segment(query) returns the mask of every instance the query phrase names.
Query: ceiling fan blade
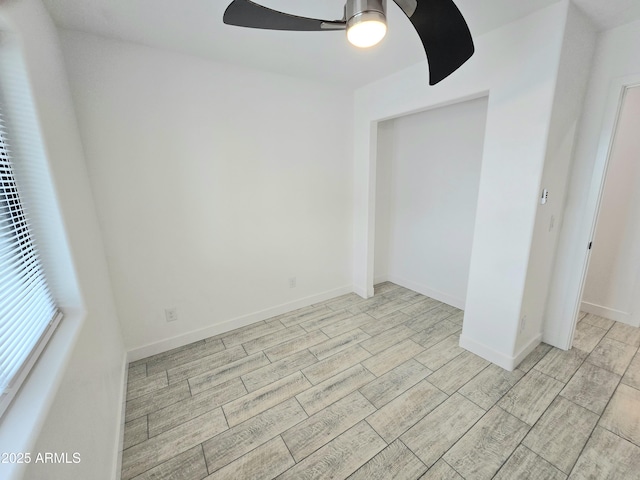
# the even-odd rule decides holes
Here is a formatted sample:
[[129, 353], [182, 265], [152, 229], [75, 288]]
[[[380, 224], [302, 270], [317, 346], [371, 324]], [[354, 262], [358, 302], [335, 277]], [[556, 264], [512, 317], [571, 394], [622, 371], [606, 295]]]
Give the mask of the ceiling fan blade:
[[455, 71], [471, 57], [475, 50], [470, 31], [464, 18], [455, 4], [452, 0], [394, 0], [407, 15], [414, 26], [423, 44], [428, 60], [430, 76], [430, 85], [435, 85]]
[[274, 10], [255, 3], [249, 0], [235, 0], [226, 8], [223, 18], [223, 22], [228, 25], [262, 29], [294, 31], [319, 31], [343, 29], [347, 27], [345, 21], [329, 21], [303, 17], [292, 15]]

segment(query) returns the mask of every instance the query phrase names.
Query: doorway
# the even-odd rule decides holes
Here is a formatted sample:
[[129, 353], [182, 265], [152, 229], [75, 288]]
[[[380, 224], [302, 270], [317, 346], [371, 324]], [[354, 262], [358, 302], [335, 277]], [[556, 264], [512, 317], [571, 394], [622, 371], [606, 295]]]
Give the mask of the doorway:
[[625, 88], [615, 126], [596, 218], [592, 245], [583, 282], [580, 310], [572, 346], [584, 349], [613, 329], [622, 335], [640, 336], [640, 238], [640, 136], [637, 131], [640, 124], [640, 85]]

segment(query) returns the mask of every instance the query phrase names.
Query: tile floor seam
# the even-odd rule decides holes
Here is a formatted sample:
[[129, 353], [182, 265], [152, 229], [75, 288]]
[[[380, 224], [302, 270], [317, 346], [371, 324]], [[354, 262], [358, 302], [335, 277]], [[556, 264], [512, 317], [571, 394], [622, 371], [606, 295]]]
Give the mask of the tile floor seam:
[[[445, 455], [459, 443], [465, 435], [466, 435], [488, 414], [489, 410], [485, 410], [479, 407], [485, 412], [476, 420], [456, 439], [454, 443], [447, 448], [435, 461], [431, 468], [436, 464], [438, 460], [442, 460], [450, 466], [463, 478], [466, 478], [452, 466], [444, 459]], [[454, 392], [449, 398], [445, 400], [426, 415], [423, 419], [443, 404], [457, 392]], [[402, 434], [397, 437], [399, 438], [406, 433], [411, 429], [409, 429]], [[492, 408], [496, 407], [495, 404]], [[416, 425], [414, 424], [411, 428]]]
[[[309, 418], [313, 416], [314, 415], [309, 414], [297, 397], [297, 395], [293, 397], [300, 406], [305, 414], [307, 415], [307, 418]], [[292, 428], [291, 426], [290, 428]]]
[[526, 447], [523, 443], [522, 443], [528, 434], [531, 430], [529, 430], [529, 431], [522, 440], [521, 440], [513, 451], [498, 469], [492, 477], [493, 478], [494, 478], [499, 475], [500, 472], [513, 456], [520, 446], [521, 447], [526, 448], [530, 451], [535, 454], [536, 453]]
[[559, 469], [551, 462], [550, 462], [536, 452], [531, 449], [522, 443], [525, 440], [523, 439], [516, 447], [507, 460], [501, 465], [500, 469], [496, 472], [492, 478], [495, 478], [506, 464], [508, 463], [511, 458], [520, 447], [527, 450], [547, 463], [560, 472], [568, 478], [569, 475]]
[[[446, 464], [455, 472], [464, 480], [466, 480], [466, 478], [457, 470], [450, 464], [444, 459], [444, 454], [439, 457], [439, 459], [433, 464], [437, 463], [437, 461], [441, 460]], [[432, 467], [429, 468], [433, 468], [433, 465]]]
[[[495, 408], [495, 407], [499, 408], [503, 411], [508, 415], [509, 415], [517, 420], [527, 426], [528, 430], [527, 431], [522, 437], [522, 438], [514, 448], [510, 455], [504, 460], [500, 466], [500, 468], [493, 474], [492, 478], [496, 476], [500, 470], [507, 462], [513, 453], [517, 450], [519, 446], [524, 446], [522, 447], [528, 448], [527, 446], [522, 443], [527, 437], [531, 432], [535, 426], [535, 423], [534, 425], [530, 425], [526, 422], [525, 421], [520, 419], [511, 413], [506, 411], [504, 408], [500, 407], [497, 404], [490, 408]], [[530, 450], [537, 455], [542, 458], [541, 455], [536, 452], [534, 452], [529, 447], [529, 451]], [[536, 422], [536, 425], [544, 415], [544, 412]], [[546, 461], [552, 465], [554, 464], [545, 459], [545, 461]], [[555, 398], [554, 396], [554, 401], [557, 397], [557, 394]], [[485, 414], [489, 413], [489, 409]], [[484, 414], [482, 417], [484, 418]]]
[[[379, 378], [373, 372], [369, 370], [366, 366], [362, 365], [362, 362], [359, 362], [361, 363], [356, 364], [362, 366], [366, 371], [375, 377], [375, 379]], [[371, 358], [373, 357], [369, 357], [367, 359]], [[368, 353], [370, 353], [369, 351]]]
[[426, 469], [425, 473], [430, 469], [420, 458], [416, 453], [416, 452], [411, 449], [406, 443], [401, 440], [400, 436], [390, 443], [392, 443], [396, 441], [400, 442], [403, 445], [423, 464], [427, 470]]
[[[304, 331], [298, 335], [291, 338], [286, 339], [276, 344], [269, 345], [255, 352], [253, 354], [261, 352], [266, 354], [265, 351], [271, 348], [274, 348], [282, 345], [288, 341], [292, 341], [310, 333], [311, 332]], [[249, 354], [244, 347], [244, 344], [257, 339], [253, 339], [243, 343], [242, 345], [246, 352], [248, 356]], [[294, 327], [299, 325], [293, 325], [289, 327], [285, 327], [281, 330], [285, 330]], [[280, 330], [276, 331], [280, 333]], [[259, 337], [257, 338], [263, 338]]]
[[581, 457], [584, 452], [584, 451], [591, 440], [593, 436], [594, 431], [595, 432], [599, 425], [599, 418], [598, 421], [595, 426], [592, 430], [587, 440], [583, 446], [578, 457], [571, 470], [567, 477], [570, 477], [573, 472], [578, 464]]
[[[533, 429], [544, 415], [545, 415], [551, 405], [560, 394], [562, 390], [562, 388], [553, 398], [551, 401], [536, 420], [533, 425], [530, 425], [530, 429]], [[535, 370], [539, 373], [560, 383], [563, 383], [563, 389], [566, 384], [554, 378], [549, 376], [538, 370]], [[525, 378], [528, 373], [527, 373], [503, 396], [503, 398]], [[499, 402], [496, 402], [496, 406], [497, 404]], [[526, 434], [525, 437], [526, 439]]]
[[[439, 391], [441, 392], [448, 397], [452, 396], [448, 394], [432, 383], [430, 382], [428, 382], [428, 377], [429, 376], [425, 377], [424, 381], [427, 381], [428, 383]], [[456, 393], [458, 392], [453, 392]]]
[[[239, 378], [244, 388], [247, 393], [239, 397], [238, 398], [238, 399], [243, 397], [244, 396], [249, 394], [252, 393], [247, 387], [242, 376], [247, 374], [243, 374], [236, 378]], [[258, 389], [257, 389], [253, 391], [260, 390]], [[259, 367], [262, 368], [264, 367]], [[246, 372], [249, 373], [251, 372]], [[269, 384], [265, 385], [266, 386]], [[266, 364], [265, 366], [267, 366]], [[260, 388], [262, 388], [261, 386]], [[228, 401], [227, 403], [229, 403]]]
[[[374, 353], [366, 348], [365, 346], [361, 345], [360, 346], [372, 356], [376, 355], [376, 353]], [[382, 352], [378, 352], [378, 354], [380, 353]], [[373, 338], [372, 336], [371, 338]]]
[[[421, 378], [415, 383], [411, 385], [405, 389], [400, 391], [386, 402], [379, 407], [374, 407], [378, 410], [386, 405], [390, 403], [406, 392], [420, 383], [421, 381], [426, 380], [426, 376]], [[365, 388], [383, 377], [381, 376], [361, 387], [357, 391], [371, 403], [373, 404], [371, 400], [361, 390]], [[399, 367], [403, 365], [408, 362], [408, 361], [398, 366]], [[391, 372], [386, 372], [389, 373]]]
[[[575, 461], [571, 467], [569, 471], [569, 473], [563, 472], [564, 473], [569, 477], [575, 468], [578, 463], [578, 462], [582, 455], [593, 434], [598, 427], [599, 426], [600, 416], [599, 417], [595, 424], [591, 430], [587, 439], [584, 443]], [[556, 468], [560, 469], [556, 466]]]
[[[309, 414], [304, 407], [302, 407], [303, 409], [308, 416], [311, 417], [325, 410], [325, 409], [330, 407], [352, 393], [356, 392], [361, 393], [359, 389], [355, 389], [343, 397], [337, 399], [331, 403], [326, 405], [326, 406], [316, 412], [312, 413], [314, 414]], [[297, 396], [315, 387], [321, 383], [322, 383], [321, 381], [320, 383], [315, 385], [313, 384], [308, 388], [298, 394], [294, 396], [298, 402], [302, 406], [302, 405]], [[368, 371], [365, 367], [359, 363], [349, 367], [349, 369], [353, 368], [357, 366], [361, 366], [363, 368]], [[335, 376], [345, 372], [347, 369], [344, 371], [340, 372], [337, 374], [327, 379], [328, 380], [335, 377]], [[363, 395], [364, 398], [370, 403], [368, 399]], [[371, 381], [374, 381], [378, 378], [375, 378]], [[375, 406], [373, 407], [377, 410]]]
[[[559, 468], [554, 463], [544, 459], [556, 468], [563, 473], [567, 475], [567, 479], [570, 476], [578, 462], [597, 427], [599, 426], [601, 418], [614, 395], [622, 380], [622, 376], [620, 376], [620, 380], [618, 382], [615, 389], [613, 389], [612, 393], [608, 400], [606, 405], [601, 414], [597, 414], [598, 418], [587, 439], [581, 448], [580, 452], [570, 470], [569, 473], [566, 473]], [[585, 408], [572, 400], [565, 397], [561, 395], [562, 392], [571, 381], [583, 365], [587, 363], [587, 359], [591, 352], [590, 351], [580, 364], [580, 365], [564, 385], [564, 387], [556, 396], [536, 422], [531, 428], [527, 435], [528, 436], [529, 432], [534, 428], [540, 420], [546, 413], [547, 411], [556, 399], [561, 396], [564, 399], [580, 407]], [[610, 370], [603, 369], [610, 373], [615, 373], [608, 371]], [[593, 349], [597, 348], [597, 344]], [[533, 452], [540, 456], [537, 452]], [[523, 442], [526, 438], [526, 435], [523, 440]], [[524, 448], [527, 446], [523, 444]], [[606, 335], [602, 337], [604, 339]], [[543, 374], [543, 372], [539, 372]], [[610, 432], [613, 433], [615, 432]], [[545, 457], [540, 457], [543, 458]]]
[[[255, 446], [249, 450], [239, 457], [235, 458], [227, 463], [212, 471], [209, 471], [209, 468], [207, 464], [208, 477], [209, 476], [225, 468], [231, 464], [239, 460], [269, 442], [274, 439], [280, 435], [275, 435], [277, 436], [272, 437], [260, 444]], [[216, 437], [215, 436], [208, 439], [201, 443], [202, 447], [204, 452], [204, 443]], [[206, 461], [206, 454], [205, 456], [205, 463]], [[219, 432], [222, 433], [224, 432]], [[134, 480], [136, 479], [131, 479]]]
[[[145, 441], [149, 441], [155, 439], [160, 435], [170, 431], [183, 425], [188, 422], [184, 422], [172, 428], [158, 434], [152, 437], [148, 438], [144, 441], [139, 443], [140, 444], [133, 445], [123, 451], [123, 453], [132, 448], [136, 446], [142, 445]], [[212, 409], [194, 417], [189, 419], [188, 421], [191, 421], [206, 415], [219, 408], [224, 416], [224, 411], [221, 405], [217, 407]], [[230, 430], [228, 423], [225, 416], [225, 421], [227, 428], [218, 433], [213, 436], [206, 439], [200, 443], [203, 443], [217, 436], [226, 431]], [[148, 420], [147, 423], [148, 426]]]
[[[596, 427], [600, 424], [600, 420], [602, 416], [608, 407], [616, 392], [619, 387], [622, 383], [622, 379], [623, 379], [633, 360], [633, 356], [632, 359], [629, 363], [625, 369], [625, 372], [621, 375], [616, 386], [612, 391], [612, 393], [609, 398], [605, 406], [602, 410], [602, 413], [598, 414], [598, 422], [596, 423]], [[580, 368], [585, 364], [583, 363], [589, 363], [589, 364], [599, 368], [613, 374], [618, 375], [613, 372], [602, 367], [597, 365], [595, 365], [587, 361], [588, 355], [584, 360], [581, 365], [571, 378], [567, 383], [565, 386], [571, 381], [579, 369]], [[640, 353], [640, 347], [638, 347], [634, 356], [638, 354], [639, 351]], [[563, 397], [575, 404], [578, 405], [578, 404], [574, 402], [570, 399]], [[610, 432], [618, 436], [615, 432]], [[595, 426], [592, 432], [595, 431]], [[605, 428], [605, 430], [609, 431], [611, 430], [609, 430]], [[593, 349], [597, 348], [597, 346]], [[590, 435], [589, 440], [591, 437]], [[586, 442], [585, 445], [586, 447]], [[584, 451], [584, 446], [583, 449]]]
[[580, 365], [576, 370], [571, 376], [566, 383], [547, 375], [539, 370], [535, 370], [539, 373], [555, 380], [563, 384], [563, 388], [559, 391], [542, 413], [536, 421], [531, 427], [532, 430], [544, 416], [555, 401], [558, 397], [562, 397], [564, 399], [569, 401], [575, 405], [589, 410], [584, 407], [561, 395], [562, 392], [573, 378], [579, 370], [586, 360], [586, 356]]
[[144, 471], [139, 473], [135, 476], [131, 478], [131, 480], [135, 480], [142, 475], [153, 469], [158, 467], [170, 461], [176, 457], [172, 457], [158, 464], [156, 464]]
[[[299, 372], [300, 372], [304, 378], [310, 385], [309, 387], [305, 389], [302, 393], [305, 391], [306, 391], [315, 386], [309, 379], [302, 370], [304, 369], [300, 369], [296, 371]], [[314, 365], [313, 363], [312, 365]]]
[[[397, 435], [396, 435], [395, 439], [399, 439], [418, 423], [424, 419], [428, 415], [445, 402], [447, 401], [450, 396], [443, 392], [430, 383], [428, 384], [432, 386], [448, 397], [433, 408], [433, 409], [425, 414], [419, 418], [413, 423], [410, 425], [403, 431]], [[376, 411], [367, 416], [364, 420], [373, 428], [376, 433], [380, 434], [375, 428], [368, 420], [371, 417], [375, 414], [382, 409], [376, 409]], [[425, 379], [421, 381], [427, 381]]]
[[[379, 410], [376, 410], [376, 412], [374, 412], [363, 419], [363, 421], [364, 421], [379, 435], [379, 433], [369, 421], [368, 419]], [[400, 438], [401, 435], [398, 435], [397, 438]], [[402, 433], [406, 433], [406, 431]]]
[[[211, 475], [213, 473], [209, 471], [209, 467], [208, 464], [204, 450], [204, 442], [202, 442], [199, 444], [205, 464], [205, 467], [207, 471], [207, 476]], [[202, 477], [205, 478], [207, 477]]]
[[[636, 347], [636, 351], [632, 357], [631, 356], [631, 360], [627, 365], [627, 366], [622, 374], [621, 376], [620, 374], [621, 380], [623, 379], [630, 367], [633, 362], [634, 357], [640, 354], [640, 347]], [[616, 372], [612, 372], [610, 373], [614, 373]]]
[[[289, 471], [294, 468], [298, 465], [298, 461], [297, 463], [295, 460], [294, 458], [294, 464], [282, 472], [276, 477], [273, 479], [271, 480], [276, 480]], [[286, 446], [286, 441], [285, 444]]]
[[282, 433], [281, 433], [277, 436], [273, 438], [281, 437], [280, 438], [282, 442], [285, 446], [294, 463], [293, 464], [290, 468], [292, 468], [299, 463], [295, 458], [289, 446], [282, 436], [283, 431]]
[[[166, 370], [164, 371], [158, 372], [153, 375], [156, 375], [163, 372], [165, 373], [165, 377], [167, 381], [167, 385], [164, 385], [159, 388], [156, 388], [147, 392], [141, 394], [135, 397], [130, 398], [126, 398], [126, 395], [125, 398], [125, 402], [127, 402], [138, 399], [145, 396], [145, 395], [152, 394], [158, 390], [160, 390], [169, 386], [170, 386], [168, 379], [168, 374]], [[127, 392], [129, 388], [129, 385], [127, 385]], [[150, 377], [146, 377], [144, 378], [148, 378]]]
[[[190, 381], [189, 383], [189, 378], [184, 379], [184, 381], [186, 381], [189, 391], [189, 395], [191, 395], [187, 398], [193, 398], [194, 396], [192, 391]], [[178, 403], [180, 402], [176, 402], [174, 403]]]
[[[291, 467], [280, 474], [281, 475], [285, 473], [289, 470], [295, 467], [299, 464], [301, 463], [326, 446], [333, 441], [337, 439], [352, 428], [359, 424], [360, 423], [365, 420], [363, 419], [358, 422], [350, 427], [348, 429], [327, 441], [304, 457], [299, 460], [301, 461], [296, 461], [295, 458], [291, 452], [288, 445], [285, 443], [283, 438], [283, 442], [289, 451], [294, 461], [294, 463]], [[378, 433], [367, 422], [367, 424], [373, 431], [382, 441], [386, 446], [390, 445], [383, 439], [382, 439]], [[367, 463], [365, 462], [353, 472], [352, 471], [351, 475], [365, 464]], [[306, 420], [306, 419], [289, 428], [291, 429], [300, 423], [301, 423]], [[311, 419], [311, 416], [307, 417]], [[381, 451], [384, 450], [383, 448]]]
[[601, 415], [596, 414], [585, 407], [582, 406], [565, 397], [562, 397], [559, 392], [554, 399], [549, 405], [545, 411], [540, 417], [536, 423], [531, 428], [527, 433], [521, 442], [523, 446], [527, 448], [540, 457], [552, 465], [557, 469], [569, 477], [569, 474], [563, 470], [553, 462], [544, 457], [543, 455], [528, 447], [523, 443], [531, 432], [536, 427], [538, 423], [545, 415], [555, 401], [560, 397], [563, 399], [580, 408], [582, 408], [594, 414], [594, 415], [598, 415], [598, 419], [592, 428], [586, 440], [582, 446], [580, 450], [580, 454], [576, 458], [569, 472], [571, 472], [575, 466], [583, 451], [596, 428], [597, 428]]
[[[291, 397], [295, 400], [302, 410], [307, 416], [307, 418], [302, 420], [294, 425], [290, 427], [286, 430], [285, 431], [289, 430], [297, 425], [303, 421], [304, 421], [311, 417], [312, 416], [308, 414], [302, 405], [302, 403], [298, 400], [297, 396]], [[295, 462], [295, 457], [294, 460]]]
[[[239, 459], [277, 437], [277, 436], [281, 436], [281, 433], [268, 439], [252, 448], [248, 451], [236, 458], [223, 465], [208, 474], [210, 475], [218, 471]], [[256, 417], [258, 415], [254, 415], [254, 416], [232, 427], [222, 431], [212, 437], [208, 438], [201, 443], [204, 449], [204, 443], [210, 441], [220, 435], [231, 430]], [[305, 413], [308, 416], [295, 424], [290, 426], [287, 430], [294, 427], [309, 418], [309, 415]], [[270, 410], [292, 399], [289, 398], [270, 408]], [[296, 463], [294, 458], [294, 460], [294, 466]], [[286, 444], [283, 439], [284, 444]], [[205, 459], [206, 461], [206, 454]]]
[[[521, 441], [519, 445], [527, 448], [540, 457], [552, 465], [557, 469], [563, 473], [565, 473], [556, 465], [552, 462], [548, 460], [541, 455], [537, 452], [528, 447], [523, 443], [529, 435], [547, 413], [558, 397], [561, 397], [561, 393], [567, 385], [576, 374], [580, 367], [578, 368], [566, 383], [560, 381], [556, 379], [553, 379], [563, 383], [563, 387], [556, 395], [547, 406], [542, 413], [534, 423], [529, 429]], [[569, 399], [562, 397], [564, 399], [579, 407], [587, 409]], [[581, 453], [588, 442], [588, 438], [582, 447]], [[574, 466], [580, 456], [579, 454], [574, 463]], [[536, 370], [543, 375], [545, 375], [543, 371]], [[586, 356], [581, 365], [586, 361]], [[592, 430], [597, 426], [597, 421]], [[547, 377], [554, 378], [547, 375]]]
[[[588, 360], [591, 355], [606, 337], [605, 335], [589, 354], [584, 359], [583, 363], [588, 363], [592, 365], [600, 368], [616, 375], [620, 375], [615, 372], [604, 366], [593, 363], [588, 361]], [[620, 376], [622, 378], [628, 369], [633, 359], [640, 349], [636, 346], [636, 351], [631, 357], [631, 361], [627, 365], [624, 372]], [[623, 345], [631, 346], [627, 344], [610, 338], [607, 340], [610, 340], [619, 343]]]
[[488, 410], [481, 406], [466, 395], [464, 393], [460, 392], [460, 389], [453, 393], [457, 393], [461, 395], [466, 399], [478, 407], [485, 411], [485, 414], [492, 408], [496, 406], [497, 402], [489, 409]]
[[[621, 377], [616, 386], [612, 391], [612, 393], [607, 401], [604, 408], [603, 407], [602, 413], [599, 413], [595, 412], [589, 408], [579, 404], [572, 399], [566, 397], [561, 394], [564, 389], [557, 395], [560, 396], [564, 399], [576, 405], [586, 409], [592, 413], [596, 414], [600, 418], [604, 412], [615, 392], [621, 383], [622, 378]], [[570, 382], [567, 382], [567, 386], [568, 384]], [[607, 372], [610, 373], [612, 372]]]
[[[453, 395], [454, 393], [458, 393], [486, 412], [487, 412], [497, 404], [497, 402], [489, 409], [485, 410], [485, 408], [479, 405], [471, 399], [459, 391], [462, 389], [462, 388], [472, 381], [483, 372], [493, 364], [489, 363], [484, 367], [476, 374], [461, 386], [454, 392], [449, 396]], [[432, 372], [432, 374], [428, 375], [426, 379], [430, 376], [437, 372], [439, 369]], [[459, 355], [455, 357], [450, 361], [455, 360]], [[442, 369], [446, 364], [441, 367]], [[516, 385], [514, 385], [510, 388], [512, 388]]]
[[[598, 421], [596, 426], [598, 426], [600, 419], [606, 410], [614, 395], [620, 385], [621, 385], [622, 377], [621, 375], [616, 386], [612, 391], [612, 393], [607, 401], [604, 408], [602, 409], [602, 413], [599, 414], [595, 412], [593, 412], [589, 409], [573, 401], [573, 400], [563, 396], [559, 393], [558, 395], [576, 405], [585, 408], [598, 416]], [[615, 373], [609, 371], [607, 370], [608, 373]], [[570, 382], [567, 382], [567, 386], [568, 384]], [[586, 363], [586, 361], [582, 363]], [[601, 368], [603, 367], [598, 367]]]
[[[637, 443], [633, 440], [623, 437], [617, 433], [602, 425], [601, 424], [601, 419], [609, 405], [614, 396], [617, 391], [617, 389], [620, 385], [624, 385], [627, 387], [639, 392], [640, 394], [640, 390], [622, 383], [620, 379], [615, 391], [611, 396], [607, 405], [603, 411], [603, 414], [599, 416], [598, 421], [596, 424], [596, 427], [599, 427], [618, 437], [623, 440], [628, 442], [640, 448], [640, 442]], [[595, 426], [594, 429], [595, 432]]]
[[[231, 402], [227, 402], [226, 404], [221, 405], [218, 407], [215, 408], [220, 408], [221, 410], [227, 426], [227, 430], [223, 430], [223, 432], [226, 431], [230, 430], [232, 427], [231, 427], [226, 413], [224, 409], [224, 406]], [[204, 442], [205, 441], [201, 442], [204, 443]], [[215, 434], [214, 437], [216, 436]], [[197, 418], [196, 416], [195, 418]], [[251, 418], [253, 418], [252, 416]], [[222, 433], [221, 431], [220, 433]]]

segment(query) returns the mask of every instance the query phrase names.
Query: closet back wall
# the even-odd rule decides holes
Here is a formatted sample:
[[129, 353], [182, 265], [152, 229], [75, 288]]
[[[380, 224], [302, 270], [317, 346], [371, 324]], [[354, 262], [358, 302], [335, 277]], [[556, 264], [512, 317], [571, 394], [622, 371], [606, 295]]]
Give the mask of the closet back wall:
[[377, 167], [375, 261], [375, 282], [387, 279], [452, 305], [463, 308], [466, 294], [480, 175], [488, 98], [484, 97], [379, 123]]
[[[352, 95], [346, 90], [312, 82], [223, 64], [161, 50], [69, 31], [61, 31], [62, 44], [108, 258], [111, 277], [126, 345], [134, 359], [264, 318], [303, 305], [352, 290]], [[177, 306], [178, 320], [167, 324], [164, 311]], [[295, 288], [289, 288], [292, 276], [297, 279]]]

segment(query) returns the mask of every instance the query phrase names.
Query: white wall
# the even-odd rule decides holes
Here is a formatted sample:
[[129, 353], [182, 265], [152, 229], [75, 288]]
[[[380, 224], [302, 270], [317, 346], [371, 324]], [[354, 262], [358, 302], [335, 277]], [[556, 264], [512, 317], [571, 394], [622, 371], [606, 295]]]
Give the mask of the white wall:
[[640, 83], [640, 57], [635, 46], [640, 44], [640, 21], [636, 21], [599, 34], [582, 115], [572, 166], [569, 174], [570, 182], [548, 300], [545, 315], [545, 326], [544, 341], [565, 348], [570, 348], [576, 313], [580, 303], [582, 283], [588, 258], [586, 246], [591, 241], [598, 198], [611, 139], [619, 101], [623, 86]]
[[[26, 478], [68, 479], [75, 478], [111, 479], [115, 476], [124, 383], [125, 353], [110, 287], [108, 272], [94, 205], [56, 29], [39, 0], [13, 0], [0, 3], [0, 29], [17, 39], [22, 59], [20, 68], [30, 83], [25, 88], [31, 98], [25, 105], [29, 109], [31, 100], [42, 141], [41, 146], [32, 146], [31, 152], [43, 152], [43, 182], [48, 178], [49, 187], [42, 192], [55, 207], [49, 209], [56, 212], [50, 221], [58, 224], [47, 233], [45, 262], [65, 314], [64, 319], [0, 425], [0, 452], [80, 452], [82, 463], [75, 465], [29, 465], [25, 472], [22, 465], [0, 465], [0, 475], [3, 479]], [[52, 260], [53, 252], [57, 252], [57, 258]]]
[[395, 144], [396, 135], [395, 131], [396, 123], [393, 119], [378, 123], [377, 132], [377, 139], [376, 186], [375, 191], [376, 199], [375, 222], [374, 280], [374, 285], [389, 280], [392, 224], [392, 199], [393, 193], [392, 186], [394, 182], [393, 173], [393, 164], [392, 160], [396, 149]]
[[637, 129], [640, 124], [640, 86], [629, 90], [624, 101], [607, 170], [606, 179], [594, 240], [594, 244], [583, 294], [583, 309], [619, 321], [639, 326], [633, 314], [634, 300], [639, 293], [640, 262], [640, 136]]
[[521, 322], [515, 349], [520, 352], [533, 342], [538, 343], [543, 336], [546, 303], [551, 275], [554, 267], [560, 227], [563, 221], [563, 210], [569, 178], [568, 174], [576, 141], [576, 136], [585, 96], [596, 39], [595, 29], [588, 19], [574, 5], [570, 3], [567, 17], [552, 110], [543, 175], [539, 189], [539, 196], [544, 188], [548, 191], [547, 204], [541, 205], [538, 197], [536, 204], [536, 214], [527, 274], [520, 316]]
[[[68, 31], [62, 32], [63, 48], [77, 111], [126, 344], [135, 359], [351, 290], [352, 200], [351, 126], [352, 96], [348, 91], [302, 80], [203, 60], [203, 59]], [[174, 306], [178, 308], [178, 322], [166, 323], [163, 309]], [[297, 277], [297, 288], [289, 289], [289, 277]]]
[[379, 131], [391, 131], [393, 135], [378, 134], [375, 263], [375, 278], [385, 276], [391, 281], [462, 309], [466, 296], [480, 175], [487, 108], [487, 97], [477, 99], [390, 120], [379, 123]]
[[569, 2], [562, 1], [503, 27], [475, 38], [476, 54], [446, 81], [432, 88], [428, 87], [426, 64], [419, 64], [356, 91], [355, 135], [355, 212], [354, 216], [355, 254], [354, 284], [357, 292], [372, 294], [374, 262], [376, 155], [377, 121], [489, 94], [483, 157], [462, 339], [463, 346], [506, 368], [513, 368], [521, 357], [535, 346], [535, 340], [518, 352], [514, 351], [528, 265], [539, 190], [545, 158], [555, 88]]

